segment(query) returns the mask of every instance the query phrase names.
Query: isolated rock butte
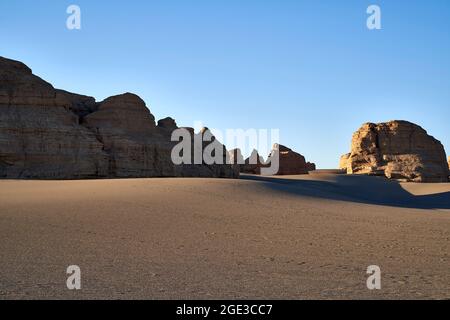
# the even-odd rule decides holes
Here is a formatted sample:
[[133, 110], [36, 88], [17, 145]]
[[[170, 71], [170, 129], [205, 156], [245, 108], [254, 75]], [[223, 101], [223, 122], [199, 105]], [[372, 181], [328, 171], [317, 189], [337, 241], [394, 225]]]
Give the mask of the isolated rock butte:
[[[52, 85], [32, 74], [32, 70], [22, 63], [0, 57], [0, 178], [70, 179], [95, 178], [176, 176], [237, 178], [239, 174], [230, 164], [208, 165], [204, 164], [194, 165], [174, 165], [171, 160], [171, 151], [176, 142], [171, 141], [171, 132], [178, 127], [173, 119], [167, 118], [159, 121], [157, 126], [154, 118], [142, 99], [133, 94], [129, 93], [108, 98], [98, 104], [94, 98], [55, 89]], [[189, 130], [193, 141], [195, 135], [193, 130]]]
[[405, 121], [389, 121], [391, 122], [377, 124], [371, 123], [366, 123], [353, 135], [351, 149], [351, 153], [342, 156], [340, 162], [340, 168], [344, 169], [350, 174], [383, 175], [390, 179], [414, 182], [448, 182], [448, 166], [443, 145], [418, 125]]
[[317, 170], [314, 163], [306, 162], [305, 158], [302, 154], [297, 153], [285, 146], [277, 144], [275, 144], [271, 153], [268, 158], [268, 162], [270, 162], [275, 153], [279, 152], [279, 166], [278, 175], [294, 175], [307, 174], [311, 171]]

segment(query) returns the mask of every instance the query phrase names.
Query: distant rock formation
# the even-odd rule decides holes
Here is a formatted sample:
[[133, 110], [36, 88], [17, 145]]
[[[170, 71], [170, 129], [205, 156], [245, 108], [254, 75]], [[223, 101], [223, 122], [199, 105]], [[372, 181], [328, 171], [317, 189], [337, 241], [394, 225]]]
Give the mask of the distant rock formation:
[[305, 157], [280, 144], [274, 144], [273, 148], [266, 162], [254, 149], [250, 157], [246, 159], [244, 164], [241, 167], [241, 173], [256, 174], [261, 174], [261, 168], [267, 168], [271, 166], [272, 159], [276, 159], [276, 154], [279, 154], [279, 168], [276, 175], [294, 175], [307, 174], [311, 171], [315, 171], [316, 167], [314, 163], [306, 162]]
[[393, 121], [379, 124], [366, 123], [353, 135], [351, 149], [351, 153], [342, 156], [340, 162], [340, 168], [347, 170], [347, 174], [383, 175], [390, 179], [414, 182], [448, 182], [448, 165], [445, 158], [445, 152], [442, 144], [419, 126], [406, 121]]
[[[194, 139], [197, 137], [197, 139], [201, 139], [204, 141], [201, 148], [192, 148], [193, 153], [198, 151], [203, 152], [209, 147], [214, 145], [217, 147], [216, 150], [221, 150], [221, 159], [217, 159], [224, 165], [214, 164], [206, 166], [205, 164], [196, 167], [190, 166], [188, 167], [184, 166], [184, 174], [189, 173], [189, 176], [198, 177], [209, 177], [209, 172], [203, 172], [203, 168], [207, 168], [211, 171], [214, 172], [214, 176], [220, 177], [237, 178], [239, 177], [239, 168], [230, 164], [228, 160], [228, 152], [225, 147], [225, 146], [220, 143], [212, 133], [208, 127], [203, 127], [197, 135], [193, 134], [191, 143], [194, 147], [195, 145]], [[211, 156], [216, 157], [220, 156], [216, 152], [212, 152]], [[187, 130], [193, 132], [192, 127]], [[196, 171], [191, 171], [194, 167]], [[191, 156], [194, 158], [195, 156]]]
[[[48, 83], [32, 74], [32, 70], [22, 63], [0, 57], [0, 178], [69, 179], [93, 178], [187, 176], [236, 178], [240, 173], [229, 164], [208, 165], [204, 164], [192, 165], [188, 164], [174, 165], [171, 160], [171, 151], [176, 142], [171, 142], [171, 133], [178, 127], [172, 118], [161, 119], [156, 126], [154, 117], [141, 98], [129, 93], [108, 98], [98, 104], [94, 98], [55, 89]], [[189, 129], [193, 141], [195, 136], [193, 129]], [[205, 142], [203, 148], [210, 144]]]
[[297, 153], [283, 145], [275, 144], [271, 153], [268, 158], [268, 162], [270, 162], [275, 153], [279, 153], [279, 166], [278, 175], [294, 175], [307, 174], [311, 171], [317, 170], [314, 163], [306, 162], [305, 158], [302, 154]]
[[261, 174], [261, 167], [265, 166], [265, 162], [263, 158], [259, 154], [257, 150], [253, 150], [250, 156], [246, 159], [244, 164], [240, 166], [240, 171], [241, 173], [254, 174]]

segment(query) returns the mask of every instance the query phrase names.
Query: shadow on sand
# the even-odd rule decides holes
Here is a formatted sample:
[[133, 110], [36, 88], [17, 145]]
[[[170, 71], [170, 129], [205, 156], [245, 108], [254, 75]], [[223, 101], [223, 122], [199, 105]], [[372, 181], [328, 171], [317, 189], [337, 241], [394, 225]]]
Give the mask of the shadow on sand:
[[399, 207], [406, 208], [429, 209], [450, 209], [450, 191], [423, 195], [415, 195], [405, 190], [399, 182], [393, 181], [380, 177], [341, 175], [310, 175], [302, 178], [288, 177], [290, 178], [274, 177], [267, 177], [251, 175], [241, 175], [241, 179], [246, 180], [262, 181], [270, 189], [295, 195], [325, 199], [347, 201], [358, 203]]

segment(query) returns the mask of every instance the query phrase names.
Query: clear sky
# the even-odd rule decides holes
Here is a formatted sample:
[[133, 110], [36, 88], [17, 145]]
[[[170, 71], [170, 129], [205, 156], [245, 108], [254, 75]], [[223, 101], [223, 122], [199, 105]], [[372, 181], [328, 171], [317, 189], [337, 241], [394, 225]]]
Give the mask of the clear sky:
[[[344, 0], [273, 1], [265, 0], [157, 0], [142, 1], [60, 0], [0, 0], [0, 55], [25, 62], [35, 73], [59, 88], [93, 96], [100, 100], [108, 96], [130, 91], [142, 96], [157, 119], [172, 115], [181, 126], [193, 126], [195, 121], [201, 121], [209, 127], [221, 129], [233, 128], [280, 129], [281, 142], [301, 153], [322, 168], [337, 167], [340, 155], [349, 151], [351, 135], [365, 122], [380, 122], [396, 119], [409, 120], [422, 126], [445, 145], [446, 151], [450, 154], [450, 0]], [[382, 15], [382, 30], [367, 30], [367, 7], [372, 4], [380, 5]], [[75, 4], [81, 7], [81, 30], [66, 29], [67, 6]]]

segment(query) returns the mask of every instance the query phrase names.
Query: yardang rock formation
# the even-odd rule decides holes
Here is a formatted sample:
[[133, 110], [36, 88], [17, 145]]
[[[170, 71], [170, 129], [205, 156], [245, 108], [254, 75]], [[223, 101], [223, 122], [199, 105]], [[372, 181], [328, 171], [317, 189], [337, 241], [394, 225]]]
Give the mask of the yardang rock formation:
[[306, 162], [305, 157], [302, 155], [290, 149], [283, 145], [275, 144], [271, 153], [269, 156], [268, 161], [273, 157], [275, 153], [279, 153], [279, 166], [278, 175], [292, 175], [307, 174], [311, 171], [317, 170], [314, 163]]
[[[266, 162], [259, 154], [257, 150], [253, 150], [252, 154], [240, 165], [240, 173], [257, 174], [261, 174], [261, 168], [266, 167], [270, 167], [272, 161], [278, 153], [279, 159], [279, 167], [276, 175], [296, 175], [307, 174], [311, 171], [315, 171], [316, 167], [314, 163], [306, 162], [305, 157], [298, 153], [280, 144], [274, 144], [273, 148]], [[238, 163], [233, 160], [235, 159], [242, 159], [241, 151], [239, 149], [235, 149], [230, 152], [231, 163]]]
[[265, 166], [266, 166], [264, 158], [260, 156], [257, 150], [253, 150], [250, 156], [246, 159], [245, 159], [244, 163], [240, 165], [240, 171], [241, 173], [254, 174], [261, 174], [261, 168]]
[[366, 123], [353, 135], [351, 149], [351, 153], [342, 156], [339, 166], [349, 174], [385, 175], [387, 178], [413, 182], [448, 182], [448, 166], [443, 145], [419, 126], [406, 121], [393, 121], [379, 124]]
[[[69, 179], [94, 178], [184, 176], [237, 178], [240, 172], [224, 161], [224, 165], [174, 165], [171, 160], [171, 151], [176, 142], [171, 142], [171, 132], [178, 127], [172, 118], [161, 119], [156, 126], [154, 118], [142, 99], [135, 95], [128, 93], [108, 98], [98, 104], [94, 98], [55, 89], [52, 85], [32, 74], [32, 70], [22, 63], [0, 57], [0, 178]], [[195, 134], [190, 129], [193, 139]]]
[[[31, 69], [20, 62], [0, 57], [0, 178], [59, 179], [150, 177], [216, 177], [239, 178], [239, 172], [260, 174], [262, 167], [268, 167], [275, 152], [279, 154], [279, 175], [305, 174], [315, 169], [315, 164], [306, 162], [304, 156], [276, 143], [266, 163], [255, 150], [251, 157], [244, 162], [239, 150], [233, 150], [229, 155], [224, 146], [213, 138], [199, 146], [204, 149], [213, 143], [223, 150], [223, 164], [173, 164], [171, 157], [172, 148], [178, 143], [171, 141], [171, 134], [178, 126], [173, 118], [164, 118], [157, 123], [142, 99], [130, 93], [110, 97], [98, 103], [94, 98], [57, 89], [32, 73]], [[447, 161], [442, 144], [417, 125], [404, 121], [393, 121], [379, 124], [366, 123], [353, 135], [351, 152], [341, 158], [340, 166], [350, 174], [384, 175], [388, 178], [419, 182], [448, 182], [450, 159]], [[210, 133], [207, 127], [195, 135], [193, 128], [187, 128], [191, 136], [191, 143], [198, 136]], [[192, 153], [199, 151], [192, 144]]]

